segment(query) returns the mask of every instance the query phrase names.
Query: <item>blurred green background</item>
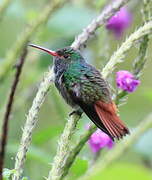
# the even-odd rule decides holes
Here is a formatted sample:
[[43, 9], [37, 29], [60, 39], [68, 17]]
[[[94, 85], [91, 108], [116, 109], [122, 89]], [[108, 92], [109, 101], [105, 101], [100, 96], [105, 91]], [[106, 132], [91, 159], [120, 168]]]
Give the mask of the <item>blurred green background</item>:
[[[68, 114], [71, 110], [62, 99], [53, 85], [42, 107], [38, 118], [39, 120], [33, 135], [31, 148], [30, 148], [25, 165], [24, 175], [34, 180], [40, 180], [47, 176], [50, 169], [50, 164], [56, 151], [58, 139], [65, 125]], [[106, 0], [72, 0], [60, 9], [59, 9], [52, 15], [47, 23], [39, 29], [31, 39], [31, 42], [54, 50], [69, 45], [73, 42], [75, 36], [79, 34], [82, 30], [102, 9], [107, 2]], [[9, 134], [5, 167], [12, 169], [14, 166], [14, 158], [19, 144], [23, 126], [26, 120], [26, 116], [37, 91], [39, 84], [48, 68], [52, 63], [52, 58], [48, 55], [33, 49], [29, 47], [29, 51], [17, 91], [11, 116], [9, 127]], [[152, 179], [152, 140], [152, 130], [142, 136], [138, 143], [132, 147], [118, 160], [114, 163], [103, 173], [98, 175], [93, 179], [120, 180], [128, 180], [137, 179], [148, 180]], [[18, 36], [30, 22], [36, 19], [41, 12], [41, 10], [48, 1], [46, 0], [13, 0], [0, 22], [0, 61], [4, 61], [8, 50], [12, 47]], [[90, 63], [95, 65], [98, 69], [102, 69], [110, 57], [127, 35], [134, 31], [137, 26], [142, 25], [140, 9], [142, 5], [136, 1], [128, 6], [133, 15], [133, 23], [122, 39], [118, 40], [103, 27], [98, 30], [92, 40], [88, 42], [87, 48], [82, 50], [83, 55]], [[132, 128], [137, 126], [141, 120], [145, 118], [147, 114], [152, 111], [152, 93], [151, 70], [152, 64], [151, 59], [152, 53], [151, 49], [152, 45], [150, 41], [146, 65], [141, 77], [141, 84], [137, 91], [129, 95], [127, 103], [119, 108], [121, 118]], [[90, 165], [90, 159], [94, 158], [87, 144], [83, 150], [77, 158], [69, 173], [68, 179], [73, 180], [83, 174]], [[15, 70], [12, 68], [11, 73], [7, 74], [4, 81], [0, 83], [0, 125], [1, 125], [5, 110], [5, 107], [9, 93]], [[116, 71], [121, 69], [126, 70], [131, 70], [133, 60], [137, 57], [138, 45], [131, 48], [125, 60], [125, 62], [117, 66]], [[85, 125], [90, 122], [84, 114], [79, 123], [75, 139], [85, 130]], [[109, 80], [115, 88], [115, 73], [113, 73]], [[103, 155], [107, 150], [102, 151]]]

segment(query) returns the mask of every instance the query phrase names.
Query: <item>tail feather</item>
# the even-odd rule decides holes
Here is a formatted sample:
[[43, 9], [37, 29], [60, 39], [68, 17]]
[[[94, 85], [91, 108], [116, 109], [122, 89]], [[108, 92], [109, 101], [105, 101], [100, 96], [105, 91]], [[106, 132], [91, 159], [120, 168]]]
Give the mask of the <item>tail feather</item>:
[[85, 113], [95, 125], [105, 133], [114, 141], [114, 138], [113, 137], [109, 132], [102, 122], [97, 113], [95, 109], [94, 105], [89, 105], [81, 102], [80, 104], [79, 102], [79, 105]]
[[122, 122], [117, 114], [117, 109], [115, 104], [114, 103], [114, 102], [107, 103], [102, 101], [97, 101], [94, 106], [97, 113], [104, 126], [105, 126], [113, 138], [115, 138], [119, 139], [126, 135], [127, 134], [129, 134], [129, 131], [125, 124]]

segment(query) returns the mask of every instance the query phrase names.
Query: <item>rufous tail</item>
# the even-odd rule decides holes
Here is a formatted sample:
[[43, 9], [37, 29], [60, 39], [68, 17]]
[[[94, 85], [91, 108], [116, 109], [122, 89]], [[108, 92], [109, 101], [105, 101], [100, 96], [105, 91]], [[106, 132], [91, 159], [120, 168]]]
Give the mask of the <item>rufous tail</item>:
[[114, 138], [120, 139], [121, 138], [127, 134], [129, 134], [129, 130], [123, 122], [122, 122], [117, 114], [117, 108], [114, 102], [110, 102], [108, 103], [101, 101], [97, 101], [94, 106], [97, 114], [98, 114], [99, 117], [101, 121], [108, 131], [110, 135]]

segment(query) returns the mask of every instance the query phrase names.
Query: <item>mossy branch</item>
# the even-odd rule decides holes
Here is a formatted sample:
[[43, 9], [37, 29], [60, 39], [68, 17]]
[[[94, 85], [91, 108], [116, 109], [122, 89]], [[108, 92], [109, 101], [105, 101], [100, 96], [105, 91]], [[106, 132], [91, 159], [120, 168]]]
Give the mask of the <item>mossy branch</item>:
[[148, 117], [141, 122], [136, 129], [132, 132], [130, 136], [126, 138], [116, 146], [103, 157], [99, 157], [99, 159], [83, 177], [79, 178], [81, 180], [89, 180], [94, 179], [94, 177], [95, 175], [100, 173], [109, 165], [124, 153], [132, 144], [136, 143], [139, 137], [146, 131], [151, 128], [152, 128], [152, 112]]
[[3, 80], [8, 72], [10, 72], [11, 68], [15, 62], [19, 54], [25, 45], [29, 40], [34, 33], [36, 32], [38, 28], [48, 20], [51, 14], [64, 4], [67, 0], [50, 0], [49, 2], [43, 10], [41, 10], [41, 12], [38, 18], [26, 27], [24, 31], [19, 35], [17, 40], [11, 49], [8, 51], [4, 61], [0, 64], [0, 80]]

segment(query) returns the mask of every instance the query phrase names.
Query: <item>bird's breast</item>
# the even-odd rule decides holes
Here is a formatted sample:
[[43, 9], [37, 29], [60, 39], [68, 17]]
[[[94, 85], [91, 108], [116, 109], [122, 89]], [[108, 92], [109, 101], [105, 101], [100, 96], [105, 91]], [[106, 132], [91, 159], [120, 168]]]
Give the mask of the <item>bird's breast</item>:
[[62, 68], [58, 69], [56, 69], [58, 68], [54, 66], [55, 82], [54, 80], [55, 84], [55, 85], [59, 92], [67, 103], [68, 104], [72, 107], [75, 107], [76, 105], [73, 101], [70, 95], [68, 90], [67, 89], [65, 85], [64, 72], [67, 70]]

